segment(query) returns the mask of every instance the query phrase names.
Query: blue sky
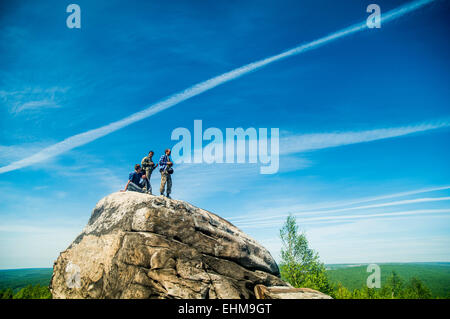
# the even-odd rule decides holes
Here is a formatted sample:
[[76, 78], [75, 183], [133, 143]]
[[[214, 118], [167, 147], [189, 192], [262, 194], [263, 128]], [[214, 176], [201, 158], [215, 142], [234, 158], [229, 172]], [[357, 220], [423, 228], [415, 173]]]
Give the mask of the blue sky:
[[[280, 172], [272, 175], [261, 175], [256, 164], [181, 164], [175, 167], [173, 197], [184, 200], [225, 217], [267, 247], [277, 260], [280, 248], [279, 229], [288, 213], [296, 214], [298, 223], [325, 263], [436, 261], [450, 261], [450, 174], [449, 170], [450, 82], [448, 27], [450, 4], [446, 1], [433, 1], [428, 5], [382, 25], [381, 29], [367, 29], [295, 56], [273, 63], [93, 141], [29, 165], [0, 173], [0, 268], [48, 267], [84, 227], [96, 202], [105, 196], [124, 187], [132, 167], [151, 149], [159, 156], [176, 142], [171, 140], [171, 132], [179, 126], [193, 130], [194, 119], [202, 119], [204, 128], [280, 128]], [[0, 27], [0, 168], [34, 155], [70, 137], [122, 119], [193, 85], [252, 62], [271, 56], [361, 22], [367, 18], [366, 7], [374, 1], [340, 1], [126, 1], [77, 1], [81, 8], [82, 29], [67, 29], [66, 3], [59, 1], [25, 1], [2, 4]], [[404, 1], [378, 1], [382, 13], [408, 3]], [[157, 188], [160, 174], [153, 174], [152, 185]]]

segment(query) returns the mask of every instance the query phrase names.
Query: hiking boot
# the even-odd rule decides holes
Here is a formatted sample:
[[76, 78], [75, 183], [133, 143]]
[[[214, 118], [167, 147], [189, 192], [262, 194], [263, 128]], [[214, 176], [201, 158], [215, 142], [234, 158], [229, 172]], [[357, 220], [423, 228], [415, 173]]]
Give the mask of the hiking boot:
[[168, 194], [166, 197], [170, 199], [171, 199], [170, 195]]

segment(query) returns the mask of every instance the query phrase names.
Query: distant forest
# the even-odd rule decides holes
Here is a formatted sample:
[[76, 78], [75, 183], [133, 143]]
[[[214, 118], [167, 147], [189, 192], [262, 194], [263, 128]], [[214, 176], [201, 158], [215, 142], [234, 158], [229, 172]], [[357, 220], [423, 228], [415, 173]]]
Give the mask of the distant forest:
[[[368, 276], [367, 265], [354, 265], [348, 264], [324, 265], [326, 280], [330, 288], [325, 292], [336, 298], [415, 298], [450, 298], [450, 263], [396, 263], [392, 264], [379, 264], [381, 271], [381, 289], [367, 289], [366, 280]], [[34, 269], [24, 269], [0, 270], [0, 299], [48, 299], [52, 297], [48, 287], [52, 274], [52, 268], [38, 268]], [[316, 289], [321, 290], [320, 287], [311, 286]], [[309, 286], [305, 282], [302, 286]]]

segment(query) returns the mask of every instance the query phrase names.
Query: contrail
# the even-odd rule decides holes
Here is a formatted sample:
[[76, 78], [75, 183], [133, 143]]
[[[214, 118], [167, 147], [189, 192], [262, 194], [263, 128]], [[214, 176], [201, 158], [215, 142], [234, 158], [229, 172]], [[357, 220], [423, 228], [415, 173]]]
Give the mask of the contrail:
[[[417, 210], [398, 212], [389, 213], [373, 214], [353, 215], [347, 216], [334, 216], [320, 217], [316, 217], [301, 219], [298, 223], [302, 224], [313, 222], [327, 221], [336, 220], [366, 219], [385, 217], [400, 216], [404, 216], [424, 214], [446, 214], [450, 213], [450, 209], [426, 209], [422, 210]], [[237, 226], [241, 228], [257, 228], [278, 226], [272, 221], [270, 222], [258, 223], [238, 224]]]
[[[300, 213], [295, 213], [291, 216], [300, 217], [298, 216], [309, 215], [332, 214], [334, 213], [347, 212], [357, 210], [377, 208], [404, 205], [420, 203], [424, 203], [442, 201], [449, 201], [450, 197], [439, 197], [435, 198], [422, 198], [392, 202], [368, 205], [337, 209], [320, 211], [308, 211]], [[252, 223], [259, 222], [261, 223], [270, 221], [273, 222], [281, 221], [290, 214], [283, 214], [281, 215], [267, 216], [259, 218], [250, 218], [238, 220], [233, 221], [238, 224], [244, 223]]]
[[[222, 84], [238, 78], [246, 74], [279, 60], [305, 52], [366, 29], [367, 27], [366, 21], [356, 24], [316, 40], [296, 47], [278, 54], [240, 67], [205, 81], [197, 84], [156, 103], [149, 106], [143, 110], [127, 117], [104, 126], [75, 135], [53, 145], [45, 148], [30, 157], [9, 164], [0, 168], [0, 174], [22, 168], [45, 160], [56, 156], [75, 148], [86, 144], [136, 122], [142, 120], [191, 98]], [[381, 22], [386, 23], [418, 9], [436, 0], [417, 0], [383, 14], [381, 17]]]
[[[346, 207], [354, 205], [383, 200], [414, 195], [439, 191], [446, 190], [450, 190], [450, 185], [436, 187], [419, 189], [391, 194], [372, 197], [363, 198], [347, 201], [333, 203], [329, 203], [321, 206], [299, 209], [295, 206], [289, 206], [288, 208], [282, 207], [283, 211], [297, 211], [296, 214], [302, 214], [308, 212], [314, 211], [319, 213], [325, 211], [334, 210], [338, 208]], [[261, 214], [261, 210], [257, 213], [253, 213], [235, 217], [224, 217], [228, 220], [234, 222], [240, 222], [243, 220], [253, 220], [265, 218], [272, 218], [273, 216], [266, 214]], [[277, 211], [281, 210], [278, 206]], [[284, 215], [281, 217], [285, 217], [289, 215]]]
[[431, 123], [423, 123], [409, 126], [388, 128], [360, 131], [353, 131], [329, 133], [320, 133], [296, 135], [291, 135], [280, 139], [280, 154], [290, 154], [321, 149], [368, 142], [407, 135], [414, 133], [422, 132], [441, 128], [450, 127], [450, 122], [446, 119], [442, 121]]

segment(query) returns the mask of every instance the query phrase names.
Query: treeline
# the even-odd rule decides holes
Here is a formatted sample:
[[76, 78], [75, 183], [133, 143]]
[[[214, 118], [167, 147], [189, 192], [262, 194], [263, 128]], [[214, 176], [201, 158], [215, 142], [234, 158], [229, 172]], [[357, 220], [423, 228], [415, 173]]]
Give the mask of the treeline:
[[18, 292], [14, 293], [13, 289], [11, 288], [0, 290], [0, 299], [51, 299], [52, 297], [51, 293], [48, 287], [39, 285], [29, 285], [25, 287], [20, 289]]
[[280, 270], [282, 279], [288, 282], [294, 287], [310, 288], [320, 291], [337, 299], [429, 299], [433, 297], [429, 288], [420, 280], [416, 278], [411, 278], [409, 282], [405, 282], [394, 270], [391, 275], [384, 284], [382, 288], [372, 288], [364, 287], [350, 291], [341, 284], [333, 285], [328, 278], [324, 264], [320, 260], [318, 254], [310, 248], [308, 242], [304, 233], [300, 233], [294, 217], [289, 215], [286, 221], [280, 231], [280, 235], [282, 242]]
[[[351, 291], [344, 287], [340, 284], [334, 287], [330, 285], [326, 277], [324, 270], [308, 275], [304, 276], [305, 280], [292, 281], [293, 277], [286, 278], [287, 274], [289, 277], [289, 271], [285, 265], [281, 265], [281, 271], [284, 279], [290, 282], [295, 287], [306, 287], [318, 290], [328, 294], [336, 299], [429, 299], [433, 297], [430, 291], [419, 279], [413, 278], [407, 284], [393, 271], [391, 275], [384, 286], [379, 289], [365, 287]], [[30, 285], [21, 289], [15, 294], [11, 288], [0, 290], [0, 299], [52, 299], [50, 291], [47, 287], [38, 284], [34, 286]]]
[[411, 278], [409, 282], [406, 283], [394, 270], [384, 285], [380, 288], [371, 288], [365, 287], [351, 291], [344, 287], [340, 284], [333, 289], [333, 296], [338, 299], [429, 299], [433, 298], [431, 291], [422, 281], [416, 278]]

